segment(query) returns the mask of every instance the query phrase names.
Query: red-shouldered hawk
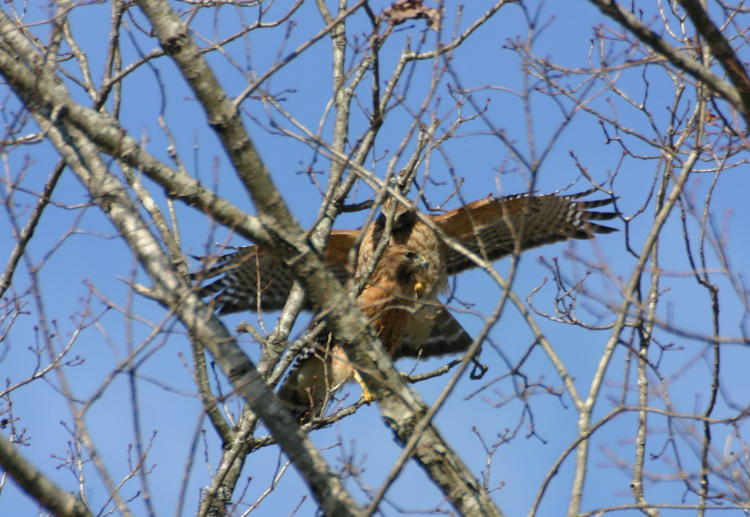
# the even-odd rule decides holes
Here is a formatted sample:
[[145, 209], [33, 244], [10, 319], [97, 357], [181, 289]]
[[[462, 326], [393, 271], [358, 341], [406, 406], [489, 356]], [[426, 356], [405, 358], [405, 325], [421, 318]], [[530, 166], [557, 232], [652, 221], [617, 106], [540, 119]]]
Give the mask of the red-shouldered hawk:
[[[401, 245], [393, 245], [386, 248], [357, 299], [357, 303], [389, 355], [396, 356], [403, 343], [423, 343], [430, 334], [437, 305], [432, 301], [437, 272], [428, 258], [414, 247]], [[345, 343], [341, 343], [329, 332], [324, 332], [315, 344], [308, 347], [297, 359], [293, 368], [279, 391], [279, 397], [303, 419], [320, 416], [330, 395], [346, 382], [358, 377], [347, 358]]]
[[[579, 200], [596, 191], [590, 190], [572, 195], [551, 194], [538, 196], [522, 194], [499, 198], [491, 196], [439, 215], [431, 215], [430, 219], [447, 238], [454, 240], [473, 252], [491, 261], [513, 253], [515, 249], [522, 251], [545, 244], [570, 239], [590, 238], [599, 233], [609, 233], [617, 230], [592, 222], [617, 217], [614, 212], [595, 212], [590, 210], [608, 205], [615, 199]], [[292, 273], [279, 259], [259, 246], [249, 246], [220, 258], [218, 264], [207, 271], [193, 276], [202, 280], [220, 276], [217, 280], [201, 288], [201, 296], [212, 296], [221, 314], [248, 310], [280, 310], [286, 301], [293, 281]], [[397, 244], [413, 247], [428, 259], [436, 281], [427, 296], [434, 299], [444, 284], [446, 277], [476, 266], [471, 260], [448, 245], [443, 238], [418, 219], [415, 212], [398, 204], [392, 217], [391, 232], [388, 247]], [[437, 306], [431, 333], [422, 343], [406, 342], [395, 352], [394, 357], [428, 357], [464, 351], [473, 340], [443, 306]], [[326, 262], [344, 283], [354, 274], [347, 265], [349, 252], [354, 246], [361, 230], [333, 230], [325, 252]], [[360, 277], [364, 275], [386, 226], [387, 218], [382, 213], [367, 229], [359, 250], [355, 273]]]

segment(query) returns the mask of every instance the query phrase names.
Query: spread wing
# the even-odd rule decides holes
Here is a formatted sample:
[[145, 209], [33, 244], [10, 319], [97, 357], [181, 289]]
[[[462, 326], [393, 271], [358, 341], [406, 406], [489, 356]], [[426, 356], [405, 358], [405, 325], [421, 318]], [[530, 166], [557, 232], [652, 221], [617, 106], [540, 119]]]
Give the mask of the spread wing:
[[[248, 310], [276, 311], [283, 308], [292, 286], [294, 277], [290, 269], [275, 255], [265, 250], [261, 245], [251, 245], [222, 256], [210, 269], [192, 274], [192, 278], [199, 282], [218, 277], [215, 281], [201, 287], [199, 291], [200, 296], [206, 298], [210, 297], [215, 304], [219, 313], [225, 314]], [[331, 233], [326, 252], [326, 261], [342, 284], [351, 276], [347, 269], [348, 255], [356, 240], [360, 230], [335, 230]]]
[[[595, 212], [590, 210], [611, 204], [616, 198], [585, 201], [578, 200], [596, 191], [591, 190], [571, 195], [561, 196], [553, 194], [538, 196], [523, 194], [499, 198], [490, 197], [473, 202], [452, 211], [432, 217], [445, 234], [454, 239], [473, 252], [489, 260], [493, 261], [513, 253], [517, 242], [521, 251], [550, 243], [572, 239], [592, 238], [596, 234], [612, 233], [617, 229], [598, 224], [592, 221], [614, 219], [617, 214], [613, 212]], [[449, 274], [452, 275], [476, 266], [471, 260], [443, 243], [442, 248]]]
[[[592, 238], [596, 234], [612, 233], [617, 229], [598, 224], [593, 221], [614, 219], [617, 214], [613, 212], [597, 212], [591, 210], [612, 204], [614, 198], [584, 201], [580, 199], [596, 191], [590, 190], [576, 194], [563, 196], [552, 194], [537, 196], [523, 194], [499, 198], [488, 197], [431, 218], [446, 235], [489, 261], [493, 261], [513, 253], [517, 241], [520, 251], [563, 240]], [[259, 246], [249, 246], [219, 258], [217, 264], [206, 271], [191, 275], [199, 282], [218, 277], [215, 281], [200, 288], [202, 297], [212, 297], [221, 313], [230, 313], [246, 310], [257, 311], [259, 307], [266, 312], [282, 309], [293, 283], [291, 271], [276, 257]], [[361, 230], [334, 230], [331, 234], [326, 253], [326, 260], [342, 283], [351, 276], [348, 267], [349, 253], [355, 244]], [[443, 242], [439, 246], [449, 276], [476, 266], [472, 261]]]

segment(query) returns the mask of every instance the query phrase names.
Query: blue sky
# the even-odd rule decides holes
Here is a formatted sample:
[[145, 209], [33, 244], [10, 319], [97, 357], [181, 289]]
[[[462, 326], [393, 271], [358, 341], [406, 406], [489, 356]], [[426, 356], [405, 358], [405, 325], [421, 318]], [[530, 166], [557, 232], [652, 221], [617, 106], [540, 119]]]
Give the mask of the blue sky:
[[[186, 465], [193, 460], [183, 514], [190, 515], [219, 458], [219, 445], [209, 424], [203, 420], [191, 373], [189, 343], [183, 331], [153, 302], [131, 294], [130, 281], [148, 282], [106, 218], [68, 170], [58, 188], [7, 296], [21, 296], [28, 310], [14, 325], [0, 351], [2, 379], [15, 383], [33, 373], [41, 338], [34, 330], [40, 310], [27, 291], [31, 284], [29, 266], [43, 265], [39, 273], [45, 315], [55, 330], [55, 347], [72, 342], [66, 376], [75, 398], [84, 401], [106, 386], [87, 414], [86, 423], [99, 453], [117, 483], [128, 471], [132, 452], [134, 399], [146, 444], [152, 437], [150, 486], [157, 514], [174, 514]], [[531, 91], [531, 126], [527, 125], [519, 92], [525, 86], [520, 59], [509, 43], [524, 40], [529, 29], [519, 6], [508, 5], [452, 56], [451, 67], [487, 115], [466, 123], [439, 149], [431, 153], [419, 176], [430, 200], [443, 200], [452, 189], [453, 174], [463, 179], [461, 194], [467, 200], [528, 190], [529, 171], [491, 131], [501, 129], [528, 161], [549, 143], [562, 119], [560, 108], [539, 90]], [[534, 340], [518, 311], [509, 305], [491, 332], [481, 359], [492, 367], [483, 381], [462, 380], [435, 422], [478, 476], [488, 461], [480, 439], [490, 445], [508, 430], [520, 427], [515, 438], [499, 448], [491, 463], [489, 485], [504, 484], [493, 496], [506, 515], [524, 515], [551, 465], [576, 436], [576, 414], [567, 395], [557, 396], [539, 387], [528, 400], [537, 436], [528, 437], [529, 419], [507, 378], [466, 399], [479, 387], [508, 373], [495, 347], [517, 362]], [[619, 135], [628, 148], [644, 157], [624, 156], [618, 142], [607, 142], [598, 117], [578, 111], [537, 167], [536, 191], [551, 192], [572, 185], [570, 193], [590, 188], [570, 154], [571, 150], [595, 180], [605, 184], [613, 174], [618, 208], [626, 218], [645, 208], [625, 230], [587, 242], [551, 245], [524, 253], [513, 288], [521, 298], [546, 281], [534, 298], [535, 307], [552, 314], [555, 292], [549, 271], [539, 261], [557, 258], [564, 273], [578, 279], [588, 269], [569, 258], [570, 252], [607, 267], [606, 274], [593, 272], [586, 284], [593, 293], [617, 305], [636, 260], [626, 250], [626, 240], [639, 252], [653, 220], [652, 181], [665, 168], [657, 148], [624, 132]], [[160, 58], [125, 78], [121, 124], [153, 154], [169, 164], [168, 141], [158, 123], [161, 107], [183, 165], [206, 185], [217, 184], [219, 193], [254, 214], [254, 210], [192, 95], [168, 58]], [[321, 196], [301, 170], [328, 170], [328, 161], [304, 143], [276, 134], [273, 125], [293, 130], [292, 125], [254, 99], [244, 105], [247, 126], [288, 205], [303, 226], [313, 223]], [[29, 446], [19, 449], [66, 490], [77, 491], [75, 475], [60, 465], [71, 444], [71, 417], [57, 377], [51, 374], [13, 393], [13, 415], [28, 432]], [[374, 406], [310, 436], [335, 468], [350, 453], [361, 468], [362, 485], [376, 490], [400, 451]], [[691, 277], [677, 211], [669, 219], [659, 241], [662, 276], [659, 316], [676, 326], [699, 334], [711, 334], [708, 295]], [[320, 17], [308, 1], [293, 18], [298, 22], [284, 41], [284, 29], [255, 31], [225, 48], [232, 61], [216, 51], [208, 57], [227, 92], [234, 96], [246, 86], [251, 69], [261, 72], [323, 27]], [[657, 140], [665, 135], [673, 92], [671, 79], [660, 66], [625, 70], [615, 84], [647, 108], [639, 112], [597, 82], [587, 96], [592, 108], [616, 117], [626, 126]], [[332, 116], [325, 116], [331, 89], [329, 41], [322, 39], [264, 85], [302, 123], [329, 136]], [[632, 461], [635, 414], [625, 414], [594, 435], [583, 509], [631, 502], [628, 475], [616, 467], [615, 458]], [[534, 39], [533, 52], [565, 67], [585, 67], [595, 27], [607, 22], [585, 1], [563, 10], [550, 2], [539, 17], [540, 35]], [[705, 342], [658, 330], [655, 338], [675, 349], [654, 356], [676, 412], [702, 412], [710, 384]], [[748, 184], [746, 165], [723, 172], [716, 186], [710, 218], [727, 236], [721, 244], [735, 269], [742, 272], [750, 259], [746, 225], [750, 212], [745, 200]], [[582, 393], [587, 390], [609, 332], [583, 329], [536, 318], [565, 363]], [[58, 157], [47, 142], [3, 155], [4, 201], [8, 179], [27, 173], [13, 199], [22, 222]], [[402, 104], [390, 113], [367, 166], [381, 176], [427, 90], [434, 63], [419, 62]], [[78, 6], [71, 19], [73, 33], [86, 53], [95, 79], [101, 77], [109, 17], [108, 4]], [[383, 515], [435, 507], [442, 500], [417, 465], [409, 465], [388, 493]], [[472, 304], [472, 314], [458, 315], [468, 332], [476, 334], [502, 292], [486, 274], [474, 271], [456, 278], [456, 297]], [[189, 254], [205, 255], [207, 243], [245, 244], [190, 207], [176, 205], [183, 247]], [[727, 399], [744, 406], [750, 385], [745, 372], [747, 346], [722, 346], [724, 395], [714, 417], [733, 415]], [[288, 515], [305, 496], [298, 515], [312, 515], [315, 507], [297, 474], [291, 468], [257, 511], [261, 515]], [[604, 416], [625, 394], [632, 404], [637, 398], [633, 364], [622, 345], [615, 356], [595, 415]], [[192, 26], [205, 38], [220, 39], [254, 17], [254, 9], [227, 6], [200, 14]], [[275, 446], [250, 455], [245, 474], [249, 482], [243, 500], [254, 501], [268, 487], [279, 462], [287, 461]], [[720, 288], [722, 334], [737, 337], [747, 330], [746, 313], [724, 275], [711, 275]], [[558, 515], [567, 506], [573, 469], [570, 457], [551, 483], [538, 515]], [[444, 118], [438, 134], [458, 115], [472, 116], [473, 106], [457, 107], [452, 76], [446, 74], [430, 111]], [[384, 48], [380, 76], [387, 78], [406, 39], [416, 48], [424, 26], [419, 22], [400, 26]], [[522, 368], [529, 381], [560, 391], [562, 382], [538, 346]], [[0, 510], [7, 515], [29, 515], [35, 507], [9, 482], [0, 494]], [[685, 485], [673, 481], [648, 484], [647, 495], [655, 503], [681, 503]], [[88, 496], [98, 511], [107, 495], [91, 463], [85, 468]], [[714, 176], [696, 173], [685, 188], [700, 208]], [[133, 348], [143, 345], [135, 378], [111, 372]], [[649, 453], [661, 452], [666, 440], [666, 419], [652, 418]], [[673, 453], [667, 450], [646, 465], [650, 473], [675, 474]], [[464, 29], [492, 3], [479, 0], [464, 6], [459, 26]], [[682, 460], [690, 473], [696, 470], [688, 428], [672, 430], [682, 437]], [[7, 210], [2, 212], [0, 251], [7, 258], [14, 244]], [[604, 307], [588, 301], [600, 317], [587, 313], [582, 300], [579, 315], [590, 323], [605, 324], [615, 317]], [[415, 386], [430, 403], [448, 379], [443, 376]], [[361, 13], [350, 23], [350, 42], [362, 42], [369, 25]], [[716, 451], [737, 446], [728, 437], [732, 429], [714, 426]], [[158, 47], [129, 21], [133, 36], [144, 54]], [[32, 2], [27, 21], [45, 20], [46, 2]], [[343, 215], [336, 225], [341, 228], [358, 227], [364, 214]], [[140, 54], [124, 34], [123, 61], [128, 64]], [[255, 315], [242, 314], [226, 317], [230, 329], [240, 320], [258, 321]], [[688, 218], [692, 245], [700, 238], [699, 221]], [[70, 92], [85, 105], [92, 103], [81, 89], [67, 82]], [[259, 358], [258, 344], [241, 336], [249, 356]], [[18, 103], [8, 100], [3, 114], [7, 128]], [[355, 139], [364, 123], [356, 107], [351, 133]], [[162, 190], [145, 178], [144, 182], [165, 208]], [[131, 479], [122, 494], [130, 498], [142, 487]], [[357, 102], [369, 103], [369, 81], [364, 81]], [[361, 185], [351, 201], [368, 199], [372, 191]], [[366, 497], [353, 478], [346, 483], [361, 501]], [[445, 363], [442, 359], [417, 365], [422, 372]], [[655, 377], [652, 404], [663, 409]], [[447, 13], [444, 31], [452, 31], [456, 13]], [[707, 252], [708, 269], [720, 268], [714, 253]], [[62, 65], [77, 77], [81, 72], [73, 60]], [[50, 25], [40, 24], [31, 29], [44, 38]], [[360, 394], [356, 385], [347, 389], [349, 403]], [[572, 86], [583, 78], [572, 74], [561, 81]], [[264, 315], [265, 329], [272, 330], [275, 315]], [[230, 399], [226, 407], [237, 415], [238, 401]], [[134, 515], [146, 514], [140, 503], [133, 503]], [[80, 334], [73, 333], [82, 318], [88, 323]], [[436, 35], [428, 33], [425, 48], [432, 48]], [[150, 331], [158, 324], [164, 327], [147, 342]], [[380, 12], [388, 3], [372, 2], [373, 10]], [[504, 275], [508, 260], [495, 264]], [[140, 27], [149, 26], [137, 12]], [[454, 197], [445, 208], [459, 206]]]

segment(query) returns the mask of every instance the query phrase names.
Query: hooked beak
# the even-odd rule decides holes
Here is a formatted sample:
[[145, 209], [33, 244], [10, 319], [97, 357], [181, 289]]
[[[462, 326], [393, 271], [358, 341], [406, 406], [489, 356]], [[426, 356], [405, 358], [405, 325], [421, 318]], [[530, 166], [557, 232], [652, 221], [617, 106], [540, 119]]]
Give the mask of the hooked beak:
[[415, 261], [414, 263], [415, 267], [419, 268], [420, 269], [426, 269], [430, 266], [430, 262], [426, 259], [424, 258], [420, 255]]

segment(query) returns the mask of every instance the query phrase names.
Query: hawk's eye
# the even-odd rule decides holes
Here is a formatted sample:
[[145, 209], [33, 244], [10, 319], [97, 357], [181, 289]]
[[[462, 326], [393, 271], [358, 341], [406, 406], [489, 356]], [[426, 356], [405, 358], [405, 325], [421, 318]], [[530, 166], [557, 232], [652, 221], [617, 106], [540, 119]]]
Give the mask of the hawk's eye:
[[404, 255], [408, 260], [412, 261], [416, 261], [419, 257], [417, 253], [409, 251], [410, 252], [405, 252]]

